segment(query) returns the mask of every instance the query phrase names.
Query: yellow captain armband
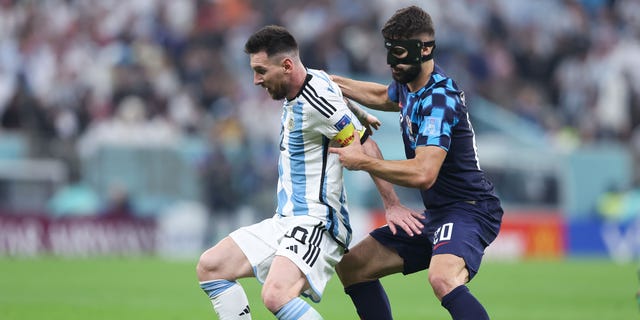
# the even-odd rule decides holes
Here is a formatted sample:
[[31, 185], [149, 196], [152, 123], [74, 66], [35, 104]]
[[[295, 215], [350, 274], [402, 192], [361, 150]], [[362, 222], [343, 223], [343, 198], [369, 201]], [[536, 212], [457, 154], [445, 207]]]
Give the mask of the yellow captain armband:
[[[354, 138], [354, 133], [356, 130], [353, 124], [351, 123], [343, 128], [332, 140], [332, 145], [343, 147], [349, 145], [353, 142]], [[358, 132], [362, 143], [368, 135], [366, 135], [366, 128]]]
[[[340, 131], [336, 135], [332, 140], [330, 144], [334, 147], [343, 147], [349, 145], [353, 142], [354, 138], [355, 127], [348, 115], [344, 115], [334, 126]], [[363, 142], [367, 139], [368, 135], [365, 129], [361, 129], [363, 130], [359, 131], [360, 141]]]

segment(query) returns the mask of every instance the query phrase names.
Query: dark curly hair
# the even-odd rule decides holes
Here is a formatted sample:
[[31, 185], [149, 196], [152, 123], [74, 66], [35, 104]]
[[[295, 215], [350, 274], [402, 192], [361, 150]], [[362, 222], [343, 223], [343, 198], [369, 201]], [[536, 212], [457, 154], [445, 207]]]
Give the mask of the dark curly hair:
[[273, 25], [268, 25], [255, 32], [246, 42], [244, 48], [245, 53], [250, 54], [254, 54], [262, 51], [266, 51], [268, 57], [285, 52], [298, 51], [298, 45], [294, 37], [289, 32], [287, 29], [281, 26]]
[[419, 7], [415, 6], [411, 6], [397, 10], [391, 18], [386, 22], [381, 31], [382, 34], [385, 39], [410, 39], [421, 34], [426, 34], [431, 37], [435, 37], [435, 29], [430, 15]]

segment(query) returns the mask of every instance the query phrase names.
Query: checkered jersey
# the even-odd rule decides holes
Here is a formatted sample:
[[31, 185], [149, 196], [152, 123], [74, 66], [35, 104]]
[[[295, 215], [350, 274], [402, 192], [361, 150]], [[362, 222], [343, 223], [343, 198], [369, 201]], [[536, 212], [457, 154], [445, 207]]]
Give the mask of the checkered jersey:
[[294, 99], [285, 101], [283, 106], [280, 151], [278, 166], [279, 176], [277, 191], [277, 214], [284, 216], [298, 216], [305, 215], [317, 217], [326, 223], [325, 227], [341, 245], [347, 247], [351, 239], [351, 234], [346, 195], [343, 182], [343, 171], [337, 155], [328, 153], [329, 144], [343, 128], [352, 124], [359, 132], [364, 128], [344, 102], [341, 90], [324, 71], [308, 69], [307, 77], [302, 89]]
[[479, 165], [475, 136], [469, 117], [463, 93], [452, 79], [446, 76], [438, 66], [436, 66], [427, 84], [416, 92], [410, 92], [407, 86], [394, 81], [388, 86], [388, 93], [390, 100], [399, 103], [401, 110], [400, 122], [406, 157], [414, 159], [416, 148], [422, 146], [437, 146], [448, 152], [435, 183], [429, 190], [421, 190], [422, 198], [426, 208], [435, 208], [459, 201], [480, 200], [496, 197], [492, 183], [486, 179], [484, 174]]

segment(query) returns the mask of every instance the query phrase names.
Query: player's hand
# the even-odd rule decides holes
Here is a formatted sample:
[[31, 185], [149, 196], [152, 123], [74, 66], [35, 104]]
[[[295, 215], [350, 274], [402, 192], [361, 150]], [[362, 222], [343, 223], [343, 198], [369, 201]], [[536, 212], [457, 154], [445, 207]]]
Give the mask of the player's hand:
[[424, 227], [420, 220], [425, 218], [424, 214], [419, 213], [400, 204], [392, 206], [385, 209], [385, 217], [388, 225], [393, 235], [397, 234], [397, 227], [401, 228], [410, 236], [414, 236], [414, 234], [421, 234]]
[[346, 146], [342, 147], [330, 147], [328, 151], [331, 153], [338, 154], [341, 164], [346, 168], [350, 170], [361, 170], [361, 165], [369, 156], [365, 154], [364, 149], [360, 141], [359, 133], [356, 130], [353, 135], [353, 139], [352, 143]]
[[373, 135], [373, 131], [372, 128], [376, 130], [378, 130], [379, 129], [381, 125], [381, 121], [376, 117], [370, 114], [367, 114], [367, 115], [363, 122], [363, 125], [367, 128], [371, 135]]
[[381, 125], [381, 121], [376, 117], [370, 114], [357, 105], [355, 102], [350, 99], [345, 97], [344, 100], [348, 107], [354, 114], [366, 129], [373, 135], [373, 129], [378, 130]]

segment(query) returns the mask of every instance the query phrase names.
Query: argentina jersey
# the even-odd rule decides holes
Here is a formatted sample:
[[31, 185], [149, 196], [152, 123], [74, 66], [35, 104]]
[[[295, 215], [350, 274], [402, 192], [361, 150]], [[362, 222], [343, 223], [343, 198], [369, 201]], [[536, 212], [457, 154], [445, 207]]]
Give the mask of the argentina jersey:
[[485, 176], [479, 165], [474, 131], [469, 120], [468, 110], [464, 98], [464, 94], [452, 79], [448, 77], [436, 66], [427, 85], [415, 92], [410, 92], [407, 86], [394, 81], [388, 86], [388, 93], [390, 100], [399, 103], [401, 110], [400, 122], [406, 157], [410, 159], [415, 157], [415, 149], [422, 146], [437, 146], [448, 152], [435, 183], [429, 190], [421, 190], [421, 195], [426, 208], [436, 208], [459, 201], [471, 201], [495, 198], [493, 184]]
[[284, 216], [300, 216], [305, 215], [317, 217], [337, 241], [346, 248], [351, 240], [351, 229], [349, 220], [346, 195], [343, 182], [343, 171], [337, 155], [328, 153], [329, 146], [337, 144], [344, 145], [349, 144], [354, 130], [362, 131], [363, 127], [352, 112], [348, 108], [338, 87], [324, 71], [308, 69], [307, 77], [301, 90], [295, 98], [284, 102], [281, 121], [280, 154], [278, 165], [279, 177], [277, 191], [277, 214]]

